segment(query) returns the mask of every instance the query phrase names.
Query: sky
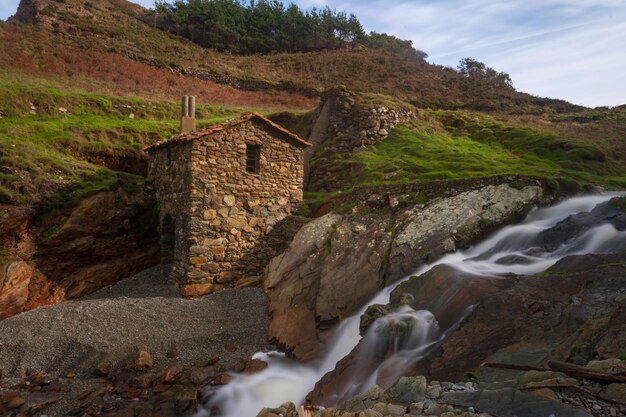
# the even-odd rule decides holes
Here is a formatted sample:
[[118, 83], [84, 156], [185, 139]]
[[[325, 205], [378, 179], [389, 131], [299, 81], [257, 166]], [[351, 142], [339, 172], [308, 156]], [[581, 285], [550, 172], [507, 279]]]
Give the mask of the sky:
[[[472, 57], [499, 71], [508, 72], [516, 89], [539, 96], [564, 99], [573, 103], [594, 107], [626, 104], [626, 0], [363, 0], [292, 0], [302, 8], [329, 6], [337, 10], [355, 13], [367, 31], [385, 32], [412, 41], [415, 47], [429, 53], [428, 62], [455, 67], [461, 58]], [[19, 0], [0, 0], [0, 19], [5, 19], [16, 11]], [[154, 4], [153, 0], [134, 1], [148, 7]]]

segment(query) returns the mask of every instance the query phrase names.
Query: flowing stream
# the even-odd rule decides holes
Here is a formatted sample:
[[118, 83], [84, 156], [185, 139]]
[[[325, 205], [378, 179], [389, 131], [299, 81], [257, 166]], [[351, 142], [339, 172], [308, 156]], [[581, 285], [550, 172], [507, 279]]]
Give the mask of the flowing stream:
[[[589, 212], [618, 194], [614, 192], [570, 198], [552, 207], [533, 210], [522, 223], [505, 227], [472, 248], [447, 255], [436, 262], [422, 267], [412, 275], [421, 275], [437, 265], [445, 264], [474, 275], [496, 276], [510, 273], [528, 275], [542, 272], [566, 256], [594, 253], [614, 252], [626, 247], [626, 230], [620, 231], [608, 222], [577, 227], [575, 232], [565, 234], [566, 239], [557, 243], [547, 240], [545, 236], [564, 228], [561, 222], [571, 216]], [[270, 365], [264, 370], [253, 375], [236, 374], [228, 385], [217, 388], [209, 387], [210, 400], [198, 416], [211, 416], [210, 410], [217, 407], [224, 417], [255, 417], [263, 407], [276, 407], [287, 401], [299, 404], [326, 373], [333, 370], [338, 362], [352, 351], [361, 338], [359, 334], [360, 317], [370, 304], [388, 304], [391, 291], [404, 280], [400, 280], [382, 290], [357, 313], [341, 322], [335, 330], [323, 359], [303, 364], [287, 357], [281, 352], [257, 353], [254, 358], [265, 360]], [[457, 324], [442, 332], [433, 314], [427, 311], [416, 311], [406, 307], [375, 321], [366, 334], [361, 345], [371, 356], [387, 355], [380, 367], [365, 377], [355, 377], [346, 392], [336, 394], [343, 397], [356, 395], [375, 385], [380, 368], [403, 369], [425, 356], [455, 330], [470, 312], [471, 307]]]

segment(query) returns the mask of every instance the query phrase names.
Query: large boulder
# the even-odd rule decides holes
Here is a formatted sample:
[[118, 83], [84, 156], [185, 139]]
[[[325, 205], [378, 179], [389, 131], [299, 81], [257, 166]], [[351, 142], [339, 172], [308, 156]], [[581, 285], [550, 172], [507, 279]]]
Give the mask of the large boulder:
[[270, 336], [301, 359], [311, 359], [319, 353], [322, 343], [316, 328], [319, 322], [332, 321], [350, 314], [364, 303], [384, 285], [382, 274], [385, 256], [391, 237], [387, 222], [364, 217], [361, 222], [351, 220], [337, 214], [329, 214], [307, 224], [298, 232], [288, 250], [283, 254], [273, 259], [266, 270], [265, 289], [269, 299], [270, 311], [273, 318], [269, 330]]
[[478, 190], [464, 192], [449, 198], [438, 199], [425, 207], [416, 207], [406, 212], [405, 216], [409, 219], [399, 231], [392, 244], [389, 257], [390, 263], [388, 274], [393, 277], [400, 277], [413, 273], [420, 265], [436, 260], [445, 254], [467, 246], [483, 235], [487, 231], [520, 218], [539, 202], [543, 195], [543, 189], [538, 186], [529, 186], [519, 189], [511, 187], [507, 184], [489, 185]]

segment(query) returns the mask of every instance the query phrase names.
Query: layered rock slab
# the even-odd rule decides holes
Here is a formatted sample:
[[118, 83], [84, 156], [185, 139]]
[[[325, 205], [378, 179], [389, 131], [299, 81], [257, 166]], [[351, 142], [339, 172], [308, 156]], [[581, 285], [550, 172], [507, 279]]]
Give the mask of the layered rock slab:
[[329, 214], [312, 221], [300, 230], [285, 253], [273, 259], [265, 270], [264, 287], [268, 297], [272, 322], [270, 326], [270, 336], [301, 360], [308, 360], [319, 355], [328, 334], [325, 330], [339, 320], [352, 314], [385, 286], [415, 271], [421, 266], [459, 248], [465, 247], [496, 228], [523, 216], [533, 207], [550, 199], [539, 184], [516, 189], [506, 184], [487, 186], [446, 198], [434, 199], [426, 204], [415, 204], [403, 209], [395, 204], [387, 208], [370, 211], [357, 204], [349, 214]]

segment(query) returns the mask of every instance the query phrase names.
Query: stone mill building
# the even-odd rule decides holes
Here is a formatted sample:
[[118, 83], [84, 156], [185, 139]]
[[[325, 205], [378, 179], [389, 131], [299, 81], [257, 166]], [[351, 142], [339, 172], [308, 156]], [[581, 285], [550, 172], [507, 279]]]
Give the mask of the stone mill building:
[[163, 263], [173, 263], [172, 276], [182, 285], [200, 287], [203, 293], [239, 285], [260, 275], [262, 267], [268, 259], [263, 247], [263, 238], [279, 223], [288, 217], [303, 199], [303, 166], [304, 150], [311, 144], [258, 113], [247, 113], [238, 118], [200, 130], [195, 130], [195, 98], [184, 96], [181, 123], [182, 133], [146, 148], [149, 156], [148, 177], [154, 189], [159, 213], [162, 257]]

